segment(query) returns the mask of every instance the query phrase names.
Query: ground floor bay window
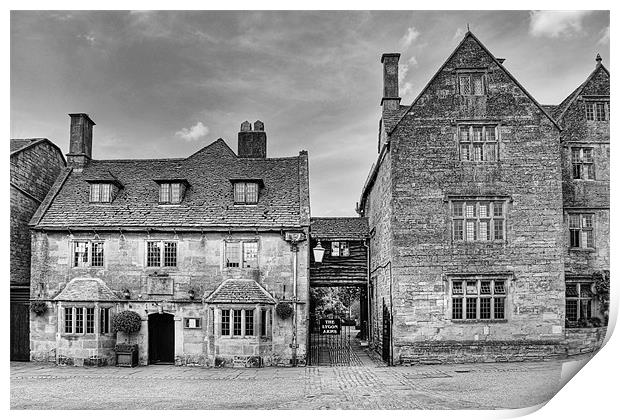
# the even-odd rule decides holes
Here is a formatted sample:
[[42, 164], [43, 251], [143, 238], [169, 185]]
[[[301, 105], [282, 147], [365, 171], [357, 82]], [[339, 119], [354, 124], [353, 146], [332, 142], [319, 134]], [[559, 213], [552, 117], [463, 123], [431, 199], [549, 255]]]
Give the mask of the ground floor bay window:
[[270, 307], [260, 307], [244, 308], [240, 307], [234, 308], [223, 308], [219, 309], [219, 336], [231, 338], [267, 338], [271, 335], [272, 321], [272, 311]]

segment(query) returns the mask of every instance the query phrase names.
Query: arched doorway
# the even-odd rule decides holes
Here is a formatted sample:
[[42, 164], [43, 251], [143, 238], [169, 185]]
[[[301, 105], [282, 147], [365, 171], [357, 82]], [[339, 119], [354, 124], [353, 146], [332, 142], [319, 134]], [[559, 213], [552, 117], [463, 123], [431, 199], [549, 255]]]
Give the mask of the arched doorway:
[[174, 363], [174, 319], [173, 315], [165, 313], [156, 313], [148, 316], [149, 351], [149, 364], [160, 363]]

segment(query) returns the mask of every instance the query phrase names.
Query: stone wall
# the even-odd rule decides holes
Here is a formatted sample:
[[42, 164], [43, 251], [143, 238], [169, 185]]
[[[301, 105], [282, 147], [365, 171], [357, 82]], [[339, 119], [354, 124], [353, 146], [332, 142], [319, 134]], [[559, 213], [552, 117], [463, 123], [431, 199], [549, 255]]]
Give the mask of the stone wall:
[[[102, 279], [120, 297], [113, 311], [128, 309], [138, 312], [143, 318], [143, 329], [131, 339], [140, 345], [140, 363], [148, 364], [148, 314], [160, 312], [172, 313], [175, 318], [175, 357], [178, 364], [207, 364], [208, 360], [214, 361], [217, 354], [210, 354], [206, 341], [207, 329], [215, 320], [209, 316], [207, 305], [200, 303], [225, 280], [232, 278], [250, 278], [255, 280], [277, 299], [291, 299], [293, 294], [293, 255], [290, 245], [277, 233], [191, 233], [150, 233], [150, 239], [172, 240], [177, 242], [177, 267], [147, 268], [145, 263], [147, 234], [139, 232], [97, 232], [98, 238], [104, 241], [104, 267], [72, 268], [71, 245], [75, 239], [93, 239], [94, 232], [49, 232], [34, 231], [33, 236], [33, 251], [31, 297], [51, 302], [47, 317], [34, 319], [31, 324], [31, 359], [38, 360], [47, 357], [52, 348], [69, 356], [84, 358], [84, 353], [69, 350], [92, 346], [83, 339], [81, 346], [61, 336], [57, 344], [56, 303], [52, 301], [71, 279], [79, 277], [94, 277]], [[224, 239], [238, 239], [259, 240], [259, 269], [224, 268], [222, 258]], [[274, 322], [271, 360], [291, 361], [292, 322]], [[297, 293], [300, 302], [308, 302], [308, 249], [306, 241], [298, 244]], [[307, 312], [306, 303], [300, 303], [297, 311], [298, 360], [305, 361]], [[154, 294], [152, 282], [160, 278], [163, 273], [172, 286], [171, 294]], [[183, 329], [183, 317], [198, 317], [202, 319], [202, 328], [198, 330]], [[125, 300], [121, 297], [126, 289], [130, 292], [130, 299]], [[188, 290], [195, 290], [195, 301], [190, 300]]]
[[11, 243], [10, 252], [10, 279], [11, 285], [28, 285], [30, 281], [30, 233], [28, 224], [32, 216], [51, 187], [65, 164], [60, 150], [46, 140], [10, 156], [10, 181], [11, 185], [10, 200], [10, 238]]
[[570, 356], [589, 353], [597, 351], [602, 347], [607, 331], [607, 327], [600, 327], [598, 328], [570, 328], [566, 329], [566, 343], [567, 355]]

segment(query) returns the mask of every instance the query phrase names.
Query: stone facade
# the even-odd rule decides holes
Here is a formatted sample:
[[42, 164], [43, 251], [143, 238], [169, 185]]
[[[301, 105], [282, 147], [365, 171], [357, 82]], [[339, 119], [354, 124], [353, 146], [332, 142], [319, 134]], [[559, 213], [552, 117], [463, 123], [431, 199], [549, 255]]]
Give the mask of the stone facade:
[[[372, 344], [377, 349], [389, 346], [391, 351], [383, 356], [391, 363], [420, 363], [541, 359], [566, 355], [564, 265], [567, 254], [567, 227], [564, 215], [568, 190], [577, 191], [566, 183], [566, 160], [560, 140], [567, 142], [570, 134], [561, 137], [561, 125], [510, 74], [473, 34], [468, 33], [410, 107], [384, 107], [380, 130], [379, 156], [363, 191], [358, 211], [370, 221]], [[472, 149], [463, 146], [473, 136], [475, 142], [491, 141], [495, 151], [480, 147], [478, 158], [471, 158]], [[602, 213], [596, 220], [597, 241], [608, 239], [608, 223]], [[594, 156], [607, 156], [600, 161], [601, 171], [608, 167], [608, 134], [607, 145], [601, 145]], [[608, 262], [608, 249], [602, 246], [587, 255], [591, 258]], [[483, 310], [481, 301], [504, 300], [500, 307]], [[384, 301], [393, 320], [386, 326], [382, 320]], [[591, 185], [605, 190], [608, 174]], [[501, 219], [490, 236], [490, 218], [496, 216]], [[591, 126], [588, 131], [604, 134], [606, 128]], [[491, 202], [500, 213], [491, 215], [486, 210]], [[604, 199], [605, 194], [592, 190], [591, 195]], [[498, 283], [500, 287], [489, 292], [489, 285]], [[397, 79], [398, 72], [383, 70]], [[499, 293], [501, 298], [490, 300], [491, 294]], [[382, 59], [384, 66], [397, 64]], [[391, 329], [391, 336], [383, 334], [386, 328]], [[464, 202], [467, 214], [460, 214]], [[471, 290], [459, 290], [461, 284]], [[597, 79], [596, 86], [605, 85]]]
[[59, 148], [47, 139], [11, 139], [10, 174], [10, 265], [11, 335], [11, 360], [28, 360], [29, 336], [29, 297], [31, 253], [31, 238], [28, 223], [49, 191], [61, 170], [65, 165], [65, 161]]
[[[247, 366], [305, 364], [308, 307], [308, 246], [309, 214], [307, 152], [292, 158], [240, 158], [220, 139], [186, 159], [151, 161], [96, 161], [87, 152], [57, 179], [53, 193], [33, 218], [31, 298], [47, 304], [48, 312], [31, 320], [31, 359], [78, 365], [115, 364], [114, 346], [119, 343], [138, 344], [138, 363], [170, 362], [178, 365]], [[125, 309], [139, 313], [143, 324], [137, 333], [114, 332], [110, 320]], [[247, 179], [260, 185], [258, 203], [250, 205], [233, 203], [234, 183]], [[180, 204], [160, 204], [158, 184], [162, 179], [185, 184]], [[113, 195], [109, 202], [93, 202], [89, 184], [114, 183]], [[275, 311], [277, 303], [287, 303], [293, 307], [293, 318], [281, 319]], [[160, 260], [156, 265], [152, 264], [154, 248]], [[246, 251], [252, 261], [246, 266]]]

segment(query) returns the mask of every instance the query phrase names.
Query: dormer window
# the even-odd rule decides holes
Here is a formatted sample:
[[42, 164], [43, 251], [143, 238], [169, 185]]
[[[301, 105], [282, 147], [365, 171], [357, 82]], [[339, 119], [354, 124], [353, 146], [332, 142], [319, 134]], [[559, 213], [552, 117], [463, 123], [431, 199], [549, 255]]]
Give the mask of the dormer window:
[[155, 180], [159, 185], [159, 204], [180, 204], [183, 200], [187, 185], [187, 180]]
[[234, 193], [234, 200], [235, 204], [254, 204], [258, 203], [260, 182], [255, 180], [250, 181], [233, 181]]
[[108, 183], [90, 183], [90, 203], [108, 203], [112, 201], [112, 184]]

